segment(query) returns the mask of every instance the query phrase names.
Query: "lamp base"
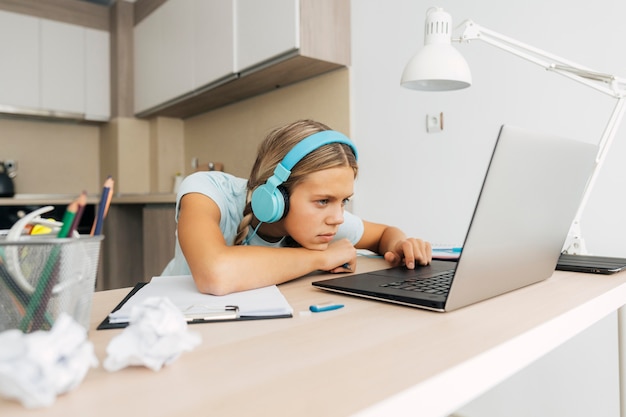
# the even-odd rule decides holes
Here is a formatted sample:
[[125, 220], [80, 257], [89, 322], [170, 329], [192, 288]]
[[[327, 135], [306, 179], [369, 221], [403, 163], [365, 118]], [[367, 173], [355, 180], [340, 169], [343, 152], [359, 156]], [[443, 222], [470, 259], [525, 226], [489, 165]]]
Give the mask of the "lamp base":
[[575, 221], [571, 227], [563, 248], [562, 253], [571, 254], [588, 254], [584, 238], [582, 238], [581, 234], [581, 230], [579, 222]]

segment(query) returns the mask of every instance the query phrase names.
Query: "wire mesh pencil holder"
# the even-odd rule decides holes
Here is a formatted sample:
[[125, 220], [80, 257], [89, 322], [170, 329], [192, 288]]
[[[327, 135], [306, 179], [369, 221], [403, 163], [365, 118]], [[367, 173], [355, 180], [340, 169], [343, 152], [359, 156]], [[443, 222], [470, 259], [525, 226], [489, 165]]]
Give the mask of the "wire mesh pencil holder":
[[74, 238], [24, 237], [17, 241], [9, 241], [0, 237], [0, 331], [11, 329], [19, 329], [26, 333], [38, 330], [49, 330], [61, 313], [66, 313], [72, 317], [87, 330], [89, 329], [91, 309], [99, 260], [101, 243], [104, 235]]

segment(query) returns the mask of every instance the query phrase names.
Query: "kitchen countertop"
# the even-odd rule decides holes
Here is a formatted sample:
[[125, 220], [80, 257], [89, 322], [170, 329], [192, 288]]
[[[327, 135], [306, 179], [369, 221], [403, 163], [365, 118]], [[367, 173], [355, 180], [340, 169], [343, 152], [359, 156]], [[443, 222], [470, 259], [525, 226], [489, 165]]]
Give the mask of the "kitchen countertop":
[[133, 194], [115, 195], [112, 199], [112, 204], [161, 204], [170, 203], [174, 204], [176, 201], [176, 194], [172, 193], [153, 193], [151, 194]]
[[[16, 194], [13, 198], [0, 198], [0, 206], [12, 206], [35, 205], [39, 206], [50, 205], [67, 205], [79, 195], [74, 194]], [[150, 194], [132, 194], [114, 195], [110, 204], [162, 204], [175, 203], [176, 199], [176, 194], [170, 193], [154, 193]], [[88, 197], [88, 204], [97, 204], [99, 200], [99, 195], [92, 195]]]

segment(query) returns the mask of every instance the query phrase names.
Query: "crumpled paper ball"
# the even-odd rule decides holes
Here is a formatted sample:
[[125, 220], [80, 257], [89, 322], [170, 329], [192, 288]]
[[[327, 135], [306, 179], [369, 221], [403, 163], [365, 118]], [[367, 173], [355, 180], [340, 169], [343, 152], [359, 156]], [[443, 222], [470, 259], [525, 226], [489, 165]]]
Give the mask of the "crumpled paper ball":
[[145, 300], [141, 305], [133, 307], [130, 316], [129, 324], [124, 331], [112, 339], [107, 347], [107, 356], [103, 364], [104, 368], [109, 371], [116, 371], [125, 367], [138, 365], [147, 367], [155, 371], [160, 370], [163, 366], [171, 363], [178, 358], [183, 351], [190, 351], [201, 343], [201, 337], [198, 333], [190, 332], [184, 316], [180, 310], [166, 297], [152, 297]]
[[70, 391], [80, 384], [90, 368], [98, 366], [98, 360], [94, 353], [93, 344], [87, 340], [87, 331], [67, 314], [61, 313], [49, 331], [38, 331], [26, 334], [16, 329], [8, 330], [0, 333], [0, 395], [20, 401], [27, 408], [47, 407], [55, 402], [56, 396]]

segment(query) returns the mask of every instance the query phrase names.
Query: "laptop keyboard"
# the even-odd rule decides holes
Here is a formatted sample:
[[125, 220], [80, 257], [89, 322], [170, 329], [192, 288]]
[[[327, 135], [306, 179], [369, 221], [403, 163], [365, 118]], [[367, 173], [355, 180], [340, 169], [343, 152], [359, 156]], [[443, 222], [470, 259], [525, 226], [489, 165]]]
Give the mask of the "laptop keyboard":
[[414, 277], [387, 283], [381, 284], [380, 287], [390, 288], [418, 292], [440, 295], [445, 295], [448, 293], [454, 274], [454, 270], [450, 270], [428, 277]]

